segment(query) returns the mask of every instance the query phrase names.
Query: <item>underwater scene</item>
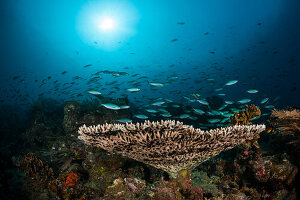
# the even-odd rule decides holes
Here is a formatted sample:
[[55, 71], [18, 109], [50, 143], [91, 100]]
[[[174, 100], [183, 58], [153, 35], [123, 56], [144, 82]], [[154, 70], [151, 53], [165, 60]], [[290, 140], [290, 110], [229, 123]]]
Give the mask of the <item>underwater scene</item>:
[[0, 135], [0, 199], [7, 200], [295, 200], [300, 199], [300, 23], [300, 0], [86, 0], [2, 0], [0, 4], [0, 83]]

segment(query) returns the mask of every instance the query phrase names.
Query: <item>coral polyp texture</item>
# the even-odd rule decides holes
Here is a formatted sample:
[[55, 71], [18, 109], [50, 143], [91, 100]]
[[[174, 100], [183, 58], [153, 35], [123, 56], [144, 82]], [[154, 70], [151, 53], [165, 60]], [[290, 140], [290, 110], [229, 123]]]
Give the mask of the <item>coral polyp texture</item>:
[[286, 135], [288, 135], [287, 134], [300, 136], [300, 110], [296, 109], [292, 109], [290, 110], [273, 110], [271, 116], [279, 131], [279, 134]]
[[94, 126], [83, 126], [79, 128], [79, 139], [90, 145], [102, 148], [110, 152], [117, 153], [129, 158], [139, 161], [163, 170], [167, 172], [175, 179], [181, 170], [190, 170], [205, 161], [221, 152], [232, 148], [248, 140], [252, 140], [257, 135], [265, 129], [265, 125], [239, 125], [207, 131], [203, 131], [184, 124], [178, 121], [168, 121], [154, 122], [147, 121], [135, 124], [130, 123], [122, 124], [106, 124]]

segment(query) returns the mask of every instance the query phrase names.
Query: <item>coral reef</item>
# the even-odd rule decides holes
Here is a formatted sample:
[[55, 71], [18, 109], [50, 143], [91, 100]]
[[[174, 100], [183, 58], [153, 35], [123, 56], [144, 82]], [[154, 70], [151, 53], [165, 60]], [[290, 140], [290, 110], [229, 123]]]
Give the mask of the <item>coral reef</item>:
[[[48, 114], [52, 115], [51, 110], [38, 112], [30, 126], [27, 127], [25, 144], [27, 149], [22, 152], [35, 152], [19, 157], [12, 157], [11, 161], [17, 164], [21, 172], [12, 177], [7, 176], [8, 172], [2, 172], [2, 178], [19, 185], [23, 199], [53, 199], [71, 200], [98, 199], [109, 200], [114, 199], [151, 200], [180, 199], [184, 200], [251, 199], [283, 199], [292, 200], [297, 199], [297, 194], [300, 190], [299, 175], [299, 137], [296, 126], [290, 126], [289, 123], [297, 125], [298, 118], [293, 117], [297, 112], [291, 110], [274, 112], [269, 121], [273, 123], [274, 134], [259, 133], [266, 127], [259, 125], [241, 125], [207, 131], [202, 131], [174, 121], [150, 122], [135, 124], [106, 124], [97, 126], [81, 127], [79, 137], [91, 145], [86, 145], [80, 140], [75, 132], [83, 123], [87, 124], [102, 123], [106, 121], [112, 123], [124, 113], [100, 107], [95, 98], [95, 105], [91, 105], [89, 100], [86, 105], [71, 103], [77, 106], [75, 110], [65, 113], [66, 124], [62, 123], [63, 117], [56, 121], [51, 119]], [[2, 181], [0, 185], [1, 192], [6, 182]], [[247, 123], [244, 119], [238, 118], [240, 123]], [[131, 115], [125, 108], [125, 115]], [[8, 194], [5, 199], [13, 199]], [[65, 108], [69, 108], [70, 104], [66, 103]], [[67, 134], [63, 134], [60, 130], [65, 130]], [[7, 164], [5, 159], [1, 164]]]

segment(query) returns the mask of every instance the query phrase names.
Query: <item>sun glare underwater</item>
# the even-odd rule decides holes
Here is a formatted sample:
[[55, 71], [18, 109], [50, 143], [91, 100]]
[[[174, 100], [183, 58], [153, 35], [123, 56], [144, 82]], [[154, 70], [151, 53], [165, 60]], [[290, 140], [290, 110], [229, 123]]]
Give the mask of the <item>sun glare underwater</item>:
[[127, 1], [105, 0], [107, 1], [91, 1], [84, 5], [80, 12], [78, 16], [78, 24], [77, 28], [83, 41], [87, 42], [87, 44], [99, 43], [100, 45], [98, 47], [105, 50], [115, 50], [123, 44], [119, 41], [126, 41], [128, 38], [133, 37], [136, 31], [136, 25], [138, 21], [138, 15], [137, 11], [131, 3]]
[[63, 0], [1, 0], [0, 5], [0, 131], [0, 199], [15, 200], [110, 200], [114, 199], [125, 200], [214, 200], [218, 199], [293, 200], [300, 199], [300, 88], [300, 0]]

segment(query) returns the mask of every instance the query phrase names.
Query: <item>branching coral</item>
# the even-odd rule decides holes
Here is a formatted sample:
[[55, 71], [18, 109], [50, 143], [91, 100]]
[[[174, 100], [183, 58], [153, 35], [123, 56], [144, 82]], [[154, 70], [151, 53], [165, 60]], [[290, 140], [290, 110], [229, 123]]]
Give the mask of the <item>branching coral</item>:
[[25, 173], [26, 177], [28, 177], [36, 181], [36, 185], [47, 187], [48, 183], [54, 179], [54, 174], [52, 170], [48, 165], [43, 163], [42, 160], [41, 160], [32, 153], [28, 153], [27, 155], [22, 156], [21, 162], [19, 163], [18, 164], [19, 169]]
[[271, 115], [271, 122], [274, 122], [271, 124], [275, 124], [275, 125], [278, 129], [280, 134], [287, 135], [285, 134], [294, 135], [300, 136], [300, 110], [294, 109], [291, 110], [280, 110], [282, 111], [277, 110], [273, 110], [273, 111]]
[[155, 122], [145, 121], [144, 123], [130, 124], [108, 124], [86, 127], [85, 125], [79, 128], [79, 139], [90, 145], [102, 148], [110, 152], [117, 153], [163, 170], [169, 173], [174, 179], [179, 175], [185, 174], [187, 170], [189, 171], [201, 163], [218, 154], [223, 151], [230, 149], [248, 140], [252, 140], [257, 135], [265, 129], [265, 125], [234, 126], [207, 131], [203, 131], [184, 124], [180, 122], [168, 121]]
[[254, 105], [249, 105], [251, 106], [246, 105], [246, 109], [241, 112], [238, 112], [234, 113], [234, 116], [230, 117], [231, 123], [231, 125], [247, 125], [251, 123], [252, 119], [256, 116], [260, 116], [261, 114], [261, 112], [259, 108]]

